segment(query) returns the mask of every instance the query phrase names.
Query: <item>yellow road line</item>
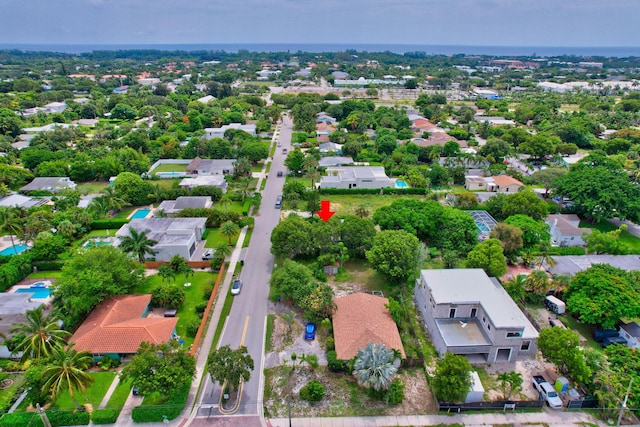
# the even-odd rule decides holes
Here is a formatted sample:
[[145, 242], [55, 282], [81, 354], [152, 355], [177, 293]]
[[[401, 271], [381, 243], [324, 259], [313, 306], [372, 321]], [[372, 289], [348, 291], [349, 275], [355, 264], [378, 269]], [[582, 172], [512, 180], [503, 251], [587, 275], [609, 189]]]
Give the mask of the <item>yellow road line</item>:
[[248, 329], [250, 317], [247, 314], [245, 321], [242, 335], [241, 337], [240, 346], [243, 346], [245, 341], [246, 335]]

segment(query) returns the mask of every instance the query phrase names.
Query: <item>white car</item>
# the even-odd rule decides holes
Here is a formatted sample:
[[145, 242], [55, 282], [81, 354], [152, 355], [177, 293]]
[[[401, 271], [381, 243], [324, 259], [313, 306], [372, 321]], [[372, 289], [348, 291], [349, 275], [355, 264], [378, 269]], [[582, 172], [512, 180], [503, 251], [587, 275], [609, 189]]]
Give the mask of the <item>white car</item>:
[[242, 287], [242, 281], [238, 279], [236, 280], [234, 280], [234, 281], [231, 288], [231, 294], [233, 295], [237, 295], [239, 294]]
[[208, 249], [203, 253], [202, 258], [202, 260], [208, 260], [213, 259], [214, 251], [213, 249]]

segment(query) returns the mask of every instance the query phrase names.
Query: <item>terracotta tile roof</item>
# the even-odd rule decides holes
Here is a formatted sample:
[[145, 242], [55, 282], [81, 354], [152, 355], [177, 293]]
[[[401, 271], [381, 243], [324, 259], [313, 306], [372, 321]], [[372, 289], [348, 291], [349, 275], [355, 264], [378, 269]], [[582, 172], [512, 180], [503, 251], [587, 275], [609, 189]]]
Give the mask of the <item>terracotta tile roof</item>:
[[186, 170], [188, 172], [192, 172], [198, 169], [198, 166], [202, 163], [202, 159], [198, 157], [196, 157], [187, 165]]
[[358, 351], [370, 343], [381, 343], [390, 348], [400, 350], [403, 359], [405, 354], [397, 327], [385, 305], [388, 304], [388, 299], [364, 293], [355, 293], [335, 299], [337, 309], [333, 317], [333, 326], [337, 358], [341, 360], [349, 360], [355, 357]]
[[93, 354], [116, 353], [135, 353], [142, 342], [161, 343], [169, 341], [176, 326], [178, 318], [151, 318], [141, 317], [145, 312], [151, 300], [151, 294], [144, 295], [121, 295], [108, 298], [95, 308], [70, 339], [74, 343], [77, 350], [86, 350]]
[[512, 177], [507, 175], [500, 175], [498, 176], [493, 176], [492, 178], [495, 183], [500, 187], [505, 187], [511, 185], [518, 185], [522, 187], [523, 183]]
[[425, 119], [418, 119], [413, 121], [413, 123], [412, 128], [417, 129], [425, 130], [427, 131], [435, 129], [437, 126], [429, 121]]

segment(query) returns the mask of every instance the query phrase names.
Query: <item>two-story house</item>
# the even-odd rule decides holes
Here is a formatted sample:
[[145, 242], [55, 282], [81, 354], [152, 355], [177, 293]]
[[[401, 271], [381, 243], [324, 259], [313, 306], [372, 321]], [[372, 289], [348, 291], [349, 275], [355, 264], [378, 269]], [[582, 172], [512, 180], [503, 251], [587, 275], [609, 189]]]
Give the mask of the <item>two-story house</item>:
[[533, 356], [536, 352], [538, 332], [496, 279], [488, 277], [482, 269], [445, 269], [441, 270], [422, 270], [415, 289], [415, 300], [437, 351], [441, 355], [449, 352], [467, 356], [473, 362], [491, 363], [516, 360], [521, 355]]

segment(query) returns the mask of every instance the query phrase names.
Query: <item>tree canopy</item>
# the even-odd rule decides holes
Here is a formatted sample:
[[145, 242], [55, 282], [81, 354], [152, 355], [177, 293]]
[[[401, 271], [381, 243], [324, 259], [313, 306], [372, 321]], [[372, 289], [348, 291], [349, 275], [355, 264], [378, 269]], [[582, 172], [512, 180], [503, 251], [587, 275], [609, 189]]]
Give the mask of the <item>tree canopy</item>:
[[472, 385], [471, 372], [471, 366], [465, 356], [448, 353], [442, 358], [437, 360], [435, 372], [430, 382], [438, 399], [445, 402], [463, 402]]
[[417, 260], [419, 241], [416, 237], [403, 230], [387, 230], [379, 233], [375, 236], [373, 246], [366, 254], [368, 260], [375, 269], [396, 283], [405, 281], [411, 274], [414, 270]]
[[466, 262], [466, 267], [471, 268], [482, 268], [490, 277], [501, 277], [506, 273], [507, 269], [506, 259], [505, 258], [501, 241], [494, 238], [490, 238], [480, 243], [468, 254]]

